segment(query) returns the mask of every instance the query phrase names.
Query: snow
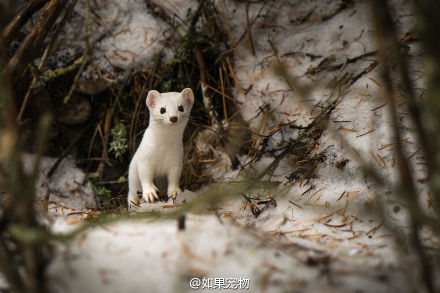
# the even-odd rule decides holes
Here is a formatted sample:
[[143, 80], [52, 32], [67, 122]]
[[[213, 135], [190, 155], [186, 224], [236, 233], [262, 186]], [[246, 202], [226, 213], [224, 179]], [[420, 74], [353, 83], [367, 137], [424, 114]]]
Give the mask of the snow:
[[[326, 285], [326, 280], [318, 278], [319, 271], [312, 267], [299, 262], [288, 254], [312, 258], [320, 253], [312, 247], [307, 249], [295, 243], [284, 242], [283, 249], [271, 246], [272, 236], [266, 234], [266, 239], [251, 229], [247, 232], [233, 224], [223, 224], [214, 216], [196, 216], [192, 215], [187, 218], [185, 231], [178, 231], [176, 222], [153, 222], [149, 221], [127, 222], [106, 226], [84, 234], [59, 253], [60, 257], [55, 260], [49, 272], [55, 275], [63, 281], [53, 283], [53, 292], [137, 292], [146, 290], [150, 292], [188, 292], [193, 290], [188, 287], [189, 278], [194, 276], [219, 277], [239, 277], [251, 279], [251, 292], [259, 287], [258, 279], [270, 276], [271, 280], [267, 286], [272, 289], [281, 290], [286, 283], [299, 289], [303, 288], [312, 291]], [[354, 263], [342, 261], [340, 269], [350, 270], [354, 269], [357, 273], [345, 275], [348, 271], [338, 272], [336, 278], [346, 279], [351, 289], [359, 289], [380, 276], [383, 271], [387, 271], [387, 266], [376, 259], [366, 262], [359, 250], [351, 252], [355, 259]], [[382, 281], [375, 292], [386, 292], [403, 289], [399, 283], [389, 285], [388, 281]], [[304, 280], [317, 278], [317, 283], [307, 284]], [[289, 268], [295, 268], [296, 275], [292, 275]], [[337, 292], [338, 285], [334, 290], [329, 292]]]
[[85, 35], [89, 35], [89, 42], [93, 48], [90, 58], [92, 64], [82, 73], [83, 78], [97, 79], [102, 78], [111, 81], [125, 78], [132, 71], [151, 64], [154, 56], [159, 53], [164, 53], [164, 57], [171, 56], [169, 50], [163, 49], [163, 42], [167, 36], [168, 27], [160, 20], [152, 16], [147, 9], [145, 2], [141, 0], [123, 1], [105, 1], [90, 1], [90, 9], [89, 24], [87, 29], [86, 22], [88, 13], [85, 1], [79, 1], [75, 7], [73, 17], [65, 27], [60, 42], [60, 48], [50, 60], [56, 68], [62, 67], [67, 65], [83, 54], [85, 43]]
[[[420, 281], [413, 256], [395, 242], [394, 229], [407, 230], [407, 214], [390, 187], [381, 188], [363, 175], [361, 163], [352, 155], [354, 150], [385, 179], [395, 184], [397, 179], [388, 106], [383, 97], [378, 67], [359, 78], [353, 85], [341, 89], [341, 101], [331, 115], [329, 129], [324, 132], [318, 151], [326, 150], [326, 158], [310, 184], [290, 184], [285, 177], [291, 171], [284, 159], [271, 179], [282, 183], [279, 188], [255, 189], [251, 193], [276, 199], [276, 206], [270, 206], [255, 219], [241, 194], [232, 194], [220, 205], [217, 216], [212, 213], [187, 213], [184, 230], [179, 230], [176, 219], [158, 219], [151, 217], [114, 223], [87, 230], [66, 244], [57, 246], [57, 251], [48, 272], [52, 292], [192, 292], [188, 281], [193, 277], [234, 277], [250, 278], [250, 292], [282, 292], [286, 291], [311, 292], [409, 292], [420, 290]], [[318, 112], [311, 106], [319, 102], [326, 103], [338, 97], [338, 93], [325, 86], [329, 81], [346, 73], [358, 74], [373, 63], [374, 56], [348, 64], [342, 69], [328, 73], [306, 74], [309, 69], [318, 66], [325, 56], [334, 55], [333, 64], [343, 64], [345, 60], [376, 50], [375, 34], [368, 1], [357, 1], [324, 21], [320, 20], [338, 9], [340, 1], [311, 1], [273, 1], [260, 10], [261, 4], [249, 4], [249, 19], [254, 19], [258, 15], [252, 29], [255, 51], [253, 55], [246, 37], [238, 44], [239, 38], [247, 31], [246, 4], [238, 1], [220, 1], [217, 5], [234, 47], [234, 71], [239, 82], [233, 94], [239, 100], [243, 117], [255, 132], [267, 133], [281, 120], [306, 126]], [[96, 45], [93, 60], [109, 78], [117, 77], [114, 66], [122, 67], [126, 73], [150, 62], [154, 54], [161, 50], [169, 26], [146, 12], [144, 1], [115, 1], [111, 0], [99, 12], [101, 26], [94, 29], [113, 33], [95, 36]], [[277, 62], [269, 40], [275, 45], [279, 57], [289, 74], [296, 77], [297, 83], [310, 89], [306, 98], [297, 90], [292, 91], [283, 79], [273, 69]], [[402, 36], [414, 26], [408, 1], [394, 0], [392, 4], [398, 16]], [[176, 14], [178, 19], [185, 19], [189, 8], [195, 9], [195, 1], [168, 1], [161, 3], [165, 10]], [[79, 222], [59, 213], [52, 230], [62, 233], [75, 229]], [[169, 203], [145, 204], [135, 212], [174, 212], [173, 204]], [[297, 137], [297, 130], [291, 130], [272, 137], [268, 147], [275, 148], [284, 139]], [[219, 178], [239, 179], [238, 170], [226, 172], [225, 165], [220, 165], [212, 171]], [[253, 173], [263, 170], [273, 159], [267, 155], [254, 164]], [[206, 194], [203, 190], [198, 193], [186, 191], [178, 197], [178, 203]], [[414, 155], [413, 166], [418, 178], [424, 178], [424, 168]], [[417, 149], [409, 129], [406, 154], [413, 154]], [[257, 115], [265, 104], [269, 105], [270, 115]], [[406, 115], [400, 115], [402, 125], [412, 126]], [[79, 6], [76, 17], [84, 17], [84, 6]], [[417, 187], [424, 196], [428, 192], [420, 182]], [[348, 160], [344, 168], [335, 167], [341, 160]], [[240, 159], [243, 165], [249, 159], [244, 154]], [[403, 103], [398, 112], [407, 112]], [[428, 231], [426, 238], [436, 243]], [[423, 79], [416, 81], [423, 87]], [[203, 150], [203, 136], [199, 142]]]
[[[164, 39], [165, 33], [157, 19], [150, 14], [145, 12], [145, 1], [108, 1], [103, 10], [97, 12], [106, 29], [112, 32], [97, 43], [96, 50], [93, 57], [98, 67], [110, 72], [115, 67], [120, 67], [130, 70], [143, 64], [162, 49], [160, 42]], [[102, 59], [105, 55], [106, 60]]]
[[[58, 158], [43, 157], [40, 162], [38, 178], [36, 182], [36, 192], [39, 196], [41, 200], [48, 201], [48, 207], [49, 215], [55, 216], [65, 213], [83, 211], [96, 208], [96, 194], [83, 171], [76, 167], [75, 161], [72, 156], [66, 156], [59, 164], [49, 179], [48, 174], [56, 162]], [[34, 164], [35, 156], [30, 154], [24, 154], [23, 159], [24, 167], [27, 172], [31, 172]]]

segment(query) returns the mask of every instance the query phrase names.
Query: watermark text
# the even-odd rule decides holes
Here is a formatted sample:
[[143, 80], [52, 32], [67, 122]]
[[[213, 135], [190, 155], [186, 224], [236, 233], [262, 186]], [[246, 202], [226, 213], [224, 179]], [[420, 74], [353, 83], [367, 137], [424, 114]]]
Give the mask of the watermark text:
[[190, 287], [193, 289], [208, 289], [215, 290], [220, 289], [239, 290], [250, 290], [250, 279], [242, 278], [208, 278], [202, 277], [204, 278], [192, 278], [189, 283]]

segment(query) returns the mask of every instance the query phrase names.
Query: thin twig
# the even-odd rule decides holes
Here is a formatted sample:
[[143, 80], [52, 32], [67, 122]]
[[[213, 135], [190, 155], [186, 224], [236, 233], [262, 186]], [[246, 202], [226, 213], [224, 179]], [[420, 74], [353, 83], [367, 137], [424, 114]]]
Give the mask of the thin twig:
[[194, 51], [195, 57], [199, 67], [201, 84], [202, 90], [203, 102], [206, 110], [211, 120], [211, 124], [214, 128], [216, 131], [220, 131], [222, 128], [220, 121], [219, 123], [218, 113], [216, 112], [212, 102], [212, 99], [209, 93], [209, 89], [204, 85], [207, 84], [206, 72], [205, 65], [202, 54], [201, 53], [198, 48], [195, 48]]
[[[73, 0], [71, 4], [65, 13], [62, 21], [58, 25], [56, 30], [49, 44], [46, 48], [41, 59], [38, 69], [41, 71], [52, 51], [54, 47], [56, 41], [58, 37], [65, 25], [68, 19], [69, 19], [78, 0]], [[35, 88], [38, 78], [38, 76], [34, 76], [30, 85], [26, 93], [17, 118], [19, 122], [21, 121], [29, 99], [32, 89]]]

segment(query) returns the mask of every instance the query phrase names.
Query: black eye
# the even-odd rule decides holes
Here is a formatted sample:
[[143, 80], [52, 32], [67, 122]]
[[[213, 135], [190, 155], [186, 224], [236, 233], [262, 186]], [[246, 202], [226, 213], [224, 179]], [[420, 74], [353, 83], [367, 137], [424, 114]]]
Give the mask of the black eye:
[[183, 106], [179, 106], [178, 109], [181, 113], [182, 112], [184, 111], [184, 107]]
[[160, 110], [160, 113], [163, 114], [167, 111], [166, 110], [163, 106]]

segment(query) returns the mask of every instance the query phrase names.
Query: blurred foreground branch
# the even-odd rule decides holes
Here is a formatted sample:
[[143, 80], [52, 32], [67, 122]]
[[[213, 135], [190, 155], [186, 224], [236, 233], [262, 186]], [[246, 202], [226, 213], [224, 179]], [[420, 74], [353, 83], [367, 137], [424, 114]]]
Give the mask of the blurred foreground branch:
[[7, 70], [10, 76], [10, 81], [13, 85], [18, 80], [26, 67], [37, 55], [45, 38], [52, 28], [55, 22], [63, 10], [68, 0], [52, 0], [45, 5], [44, 9], [41, 13], [37, 22], [31, 31], [26, 37], [7, 65]]
[[3, 36], [5, 43], [9, 43], [11, 39], [24, 24], [30, 19], [33, 14], [44, 6], [49, 0], [32, 0], [27, 2], [26, 6], [10, 21], [3, 31]]
[[[51, 118], [44, 115], [37, 130], [37, 136], [35, 140], [36, 154], [33, 164], [33, 169], [30, 174], [25, 172], [21, 156], [21, 146], [22, 140], [20, 136], [13, 97], [13, 80], [8, 67], [0, 74], [0, 175], [0, 182], [1, 188], [7, 195], [2, 194], [0, 218], [0, 269], [5, 276], [13, 292], [43, 293], [47, 291], [45, 279], [45, 268], [48, 262], [48, 232], [38, 221], [35, 191], [35, 179], [38, 172], [39, 160], [45, 148]], [[0, 67], [4, 69], [6, 45], [2, 37], [0, 37]]]
[[428, 178], [430, 186], [430, 190], [433, 197], [433, 203], [438, 216], [440, 213], [440, 138], [439, 132], [440, 126], [440, 54], [440, 39], [438, 36], [440, 25], [440, 2], [435, 0], [417, 0], [413, 1], [417, 13], [420, 36], [424, 51], [423, 57], [424, 61], [427, 83], [427, 87], [425, 95], [426, 102], [427, 117], [425, 125], [426, 131], [425, 137], [421, 138], [421, 144], [425, 146], [425, 158], [428, 168]]

